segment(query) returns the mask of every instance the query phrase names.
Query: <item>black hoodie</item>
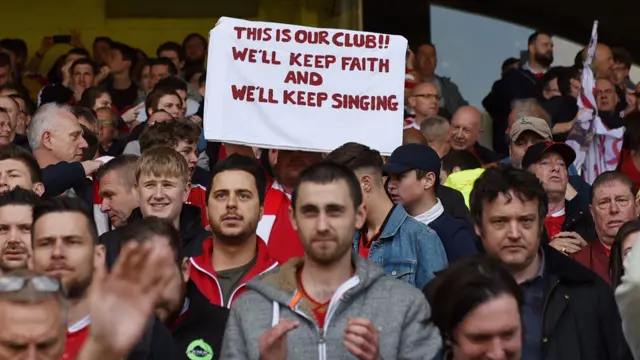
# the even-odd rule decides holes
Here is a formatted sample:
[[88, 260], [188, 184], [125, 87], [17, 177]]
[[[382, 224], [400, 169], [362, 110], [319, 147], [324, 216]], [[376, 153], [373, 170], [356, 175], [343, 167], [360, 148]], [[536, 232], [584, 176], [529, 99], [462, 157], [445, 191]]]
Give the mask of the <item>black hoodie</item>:
[[[212, 235], [201, 226], [200, 208], [192, 205], [183, 204], [180, 216], [180, 232], [185, 256], [190, 257], [201, 255], [203, 241]], [[120, 251], [122, 241], [121, 236], [121, 229], [117, 228], [100, 236], [99, 243], [105, 246], [106, 250], [106, 261], [109, 268], [114, 264]], [[139, 208], [135, 208], [128, 219], [131, 220], [139, 219], [143, 218]]]

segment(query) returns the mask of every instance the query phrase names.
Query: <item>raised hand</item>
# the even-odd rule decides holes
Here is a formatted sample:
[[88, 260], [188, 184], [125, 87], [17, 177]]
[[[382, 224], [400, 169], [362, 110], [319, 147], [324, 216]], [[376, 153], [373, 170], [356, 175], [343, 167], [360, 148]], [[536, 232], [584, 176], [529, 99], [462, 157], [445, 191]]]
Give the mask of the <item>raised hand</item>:
[[279, 323], [262, 334], [259, 341], [259, 350], [260, 360], [287, 360], [287, 340], [286, 338], [288, 333], [299, 326], [299, 322], [287, 320], [288, 319], [281, 318]]
[[142, 337], [161, 292], [170, 280], [173, 263], [173, 255], [169, 246], [160, 246], [156, 243], [149, 242], [141, 244], [134, 242], [130, 242], [124, 245], [117, 261], [111, 273], [107, 275], [104, 264], [98, 267], [95, 274], [90, 295], [91, 319], [91, 328], [89, 338], [81, 352], [81, 360], [90, 359], [117, 359], [125, 357]]

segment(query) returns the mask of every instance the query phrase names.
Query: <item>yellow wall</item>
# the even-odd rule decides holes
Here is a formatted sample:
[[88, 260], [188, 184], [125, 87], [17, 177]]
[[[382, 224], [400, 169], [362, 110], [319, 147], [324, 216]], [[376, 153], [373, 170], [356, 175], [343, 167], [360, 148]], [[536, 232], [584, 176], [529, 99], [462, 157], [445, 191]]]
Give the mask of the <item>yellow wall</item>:
[[[85, 46], [90, 49], [93, 39], [97, 36], [107, 36], [135, 47], [140, 48], [148, 54], [153, 55], [157, 46], [165, 41], [175, 41], [180, 43], [187, 34], [197, 32], [206, 36], [217, 20], [214, 19], [105, 19], [103, 0], [2, 0], [2, 11], [0, 11], [0, 38], [15, 37], [24, 39], [28, 43], [30, 55], [38, 50], [43, 36], [58, 34], [69, 34], [71, 29], [80, 29]], [[328, 23], [326, 14], [334, 0], [261, 0], [259, 20], [264, 20], [316, 26], [323, 26], [321, 22]], [[69, 45], [56, 45], [46, 56], [41, 71], [47, 71], [57, 57], [69, 49]], [[341, 26], [355, 29], [355, 25], [351, 26]], [[229, 0], [241, 2], [243, 0]], [[354, 3], [358, 1], [349, 0]]]

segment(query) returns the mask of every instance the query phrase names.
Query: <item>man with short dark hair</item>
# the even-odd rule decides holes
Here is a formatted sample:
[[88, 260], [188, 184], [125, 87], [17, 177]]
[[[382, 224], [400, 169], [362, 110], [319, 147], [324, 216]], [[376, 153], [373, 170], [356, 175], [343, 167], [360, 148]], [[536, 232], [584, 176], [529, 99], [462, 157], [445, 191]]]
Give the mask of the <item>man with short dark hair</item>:
[[96, 64], [91, 60], [84, 57], [73, 62], [69, 70], [72, 78], [72, 82], [71, 87], [75, 95], [76, 101], [79, 101], [82, 97], [83, 92], [90, 87], [95, 86], [96, 72]]
[[175, 42], [169, 41], [162, 44], [157, 48], [156, 53], [157, 58], [165, 58], [170, 60], [175, 66], [178, 71], [178, 73], [182, 71], [185, 63], [185, 54], [184, 50], [181, 45]]
[[156, 88], [156, 86], [160, 80], [172, 76], [178, 76], [178, 70], [175, 64], [169, 59], [164, 57], [159, 57], [161, 58], [152, 59], [148, 62], [149, 70], [150, 82], [149, 84], [152, 89]]
[[112, 99], [114, 105], [119, 112], [123, 112], [128, 107], [135, 105], [138, 95], [138, 87], [132, 79], [132, 72], [136, 65], [137, 57], [134, 49], [122, 43], [113, 42], [110, 49], [107, 64], [111, 72], [111, 78], [105, 83], [105, 88], [109, 93]]
[[[437, 233], [427, 226], [412, 218], [402, 206], [392, 202], [385, 192], [382, 171], [383, 161], [379, 152], [359, 143], [347, 143], [330, 152], [324, 160], [346, 166], [354, 172], [360, 183], [367, 212], [364, 226], [354, 233], [353, 246], [354, 252], [382, 266], [387, 274], [407, 282], [421, 290], [433, 279], [435, 273], [447, 267], [448, 263], [445, 250]], [[413, 264], [402, 271], [399, 270], [395, 260]]]
[[5, 193], [17, 187], [32, 191], [37, 195], [41, 197], [45, 190], [42, 177], [42, 172], [35, 158], [28, 152], [22, 148], [16, 145], [11, 144], [6, 146], [0, 147], [0, 195]]
[[26, 269], [31, 261], [33, 247], [31, 237], [32, 210], [40, 201], [40, 197], [31, 191], [18, 187], [0, 196], [0, 269], [2, 273], [17, 269]]
[[179, 233], [168, 220], [152, 217], [137, 220], [125, 226], [122, 233], [123, 246], [129, 242], [146, 243], [152, 243], [156, 246], [169, 246], [173, 252], [175, 268], [171, 272], [170, 281], [166, 289], [160, 294], [155, 311], [156, 316], [172, 331], [173, 338], [181, 353], [185, 354], [187, 358], [204, 359], [220, 359], [219, 354], [221, 350], [222, 340], [229, 310], [223, 307], [212, 304], [198, 289], [194, 283], [189, 280], [190, 266], [189, 258], [185, 257]]
[[230, 308], [234, 301], [247, 289], [246, 284], [249, 280], [276, 267], [278, 263], [272, 259], [266, 242], [255, 233], [264, 209], [264, 203], [267, 179], [265, 172], [255, 160], [238, 154], [234, 154], [217, 164], [212, 171], [212, 181], [207, 190], [207, 208], [213, 236], [204, 241], [201, 255], [191, 258], [192, 269], [191, 278], [205, 296], [214, 304]]
[[514, 100], [532, 98], [542, 98], [539, 81], [549, 69], [554, 60], [553, 51], [553, 39], [550, 33], [542, 31], [536, 31], [528, 37], [528, 61], [517, 69], [508, 71], [502, 75], [502, 78], [495, 82], [490, 92], [484, 99], [482, 104], [493, 120], [493, 151], [503, 155], [509, 151], [505, 140], [504, 135], [508, 127], [508, 120]]
[[612, 79], [615, 84], [626, 91], [634, 91], [635, 93], [636, 84], [631, 80], [629, 75], [631, 70], [632, 60], [631, 54], [625, 49], [621, 47], [612, 49], [613, 59], [614, 64], [612, 74]]
[[[91, 320], [90, 314], [91, 298], [90, 294], [93, 283], [99, 279], [95, 275], [95, 268], [102, 265], [105, 260], [104, 246], [98, 244], [98, 236], [92, 212], [87, 205], [78, 199], [66, 197], [58, 197], [42, 202], [33, 208], [32, 240], [33, 246], [33, 264], [34, 270], [59, 279], [69, 299], [68, 329], [64, 355], [64, 359], [75, 359], [89, 335]], [[170, 359], [177, 358], [175, 344], [157, 337], [167, 334], [159, 322], [155, 321], [140, 345], [139, 353], [132, 353], [129, 359], [152, 359], [160, 353]]]
[[221, 358], [253, 360], [264, 359], [344, 359], [348, 358], [369, 359], [432, 359], [440, 352], [441, 340], [437, 330], [428, 320], [429, 306], [421, 292], [405, 282], [386, 276], [382, 268], [352, 253], [353, 232], [364, 224], [366, 217], [359, 180], [349, 168], [329, 162], [321, 162], [306, 169], [301, 173], [292, 196], [291, 218], [305, 250], [304, 258], [295, 258], [259, 279], [249, 282], [249, 291], [235, 301], [227, 325]]
[[631, 359], [622, 333], [621, 322], [611, 289], [595, 274], [549, 246], [541, 243], [543, 220], [547, 213], [547, 195], [538, 178], [527, 171], [510, 167], [488, 168], [477, 181], [471, 194], [471, 211], [476, 231], [482, 240], [486, 253], [502, 262], [522, 288], [524, 297], [522, 312], [524, 333], [523, 340], [523, 359], [610, 359]]

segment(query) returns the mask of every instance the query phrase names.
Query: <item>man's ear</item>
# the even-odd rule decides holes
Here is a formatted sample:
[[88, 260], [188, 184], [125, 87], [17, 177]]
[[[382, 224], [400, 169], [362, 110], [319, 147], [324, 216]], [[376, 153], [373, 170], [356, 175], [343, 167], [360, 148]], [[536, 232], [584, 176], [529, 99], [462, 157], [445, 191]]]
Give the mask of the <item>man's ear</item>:
[[416, 98], [410, 95], [409, 94], [408, 101], [409, 104], [412, 108], [416, 106], [416, 100], [415, 100]]
[[37, 195], [40, 197], [44, 194], [45, 190], [44, 184], [41, 182], [37, 182], [33, 184], [32, 191]]
[[104, 245], [100, 244], [96, 245], [95, 244], [94, 259], [94, 267], [97, 268], [104, 265], [106, 261], [106, 249]]
[[435, 178], [435, 173], [431, 172], [430, 172], [423, 178], [424, 182], [424, 190], [426, 190], [433, 187], [436, 181], [437, 179], [438, 181], [440, 180]]
[[190, 261], [188, 257], [184, 257], [182, 260], [181, 265], [181, 272], [183, 279], [183, 280], [186, 284], [189, 280], [190, 274], [190, 269], [191, 265]]
[[191, 188], [191, 181], [187, 182], [184, 192], [183, 198], [183, 202], [186, 202], [188, 198]]
[[295, 217], [294, 210], [290, 205], [289, 208], [289, 215], [292, 226], [295, 231], [298, 231], [298, 225]]
[[456, 166], [452, 169], [452, 173], [460, 172], [461, 171], [460, 167]]
[[47, 131], [46, 131], [42, 134], [41, 139], [41, 145], [50, 150], [53, 148], [53, 140], [51, 134], [51, 132]]
[[356, 209], [356, 217], [355, 228], [358, 229], [362, 229], [365, 223], [366, 219], [366, 213], [365, 204], [363, 203], [357, 208]]
[[371, 176], [367, 174], [360, 176], [360, 183], [363, 193], [370, 193], [372, 189], [373, 185]]

